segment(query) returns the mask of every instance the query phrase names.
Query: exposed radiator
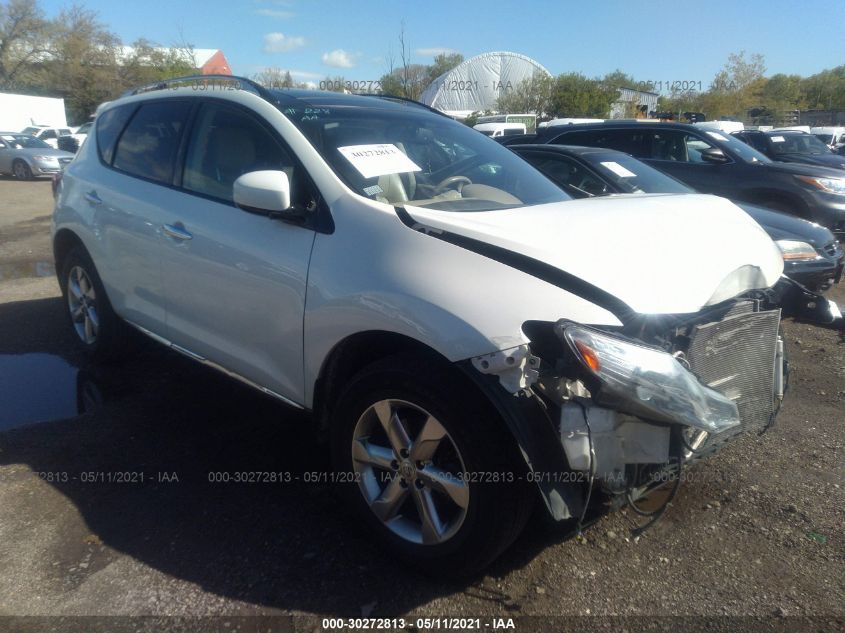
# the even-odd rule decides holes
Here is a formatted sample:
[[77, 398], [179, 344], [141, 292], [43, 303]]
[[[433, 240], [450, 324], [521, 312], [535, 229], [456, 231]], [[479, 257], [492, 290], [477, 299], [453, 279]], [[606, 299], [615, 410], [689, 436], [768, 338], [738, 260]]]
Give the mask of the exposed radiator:
[[720, 441], [738, 433], [750, 431], [761, 431], [769, 424], [776, 407], [774, 394], [775, 376], [775, 366], [780, 318], [780, 310], [754, 312], [754, 303], [746, 302], [737, 305], [723, 320], [694, 327], [691, 333], [691, 341], [686, 356], [692, 372], [705, 384], [727, 396], [737, 404], [742, 424], [712, 439]]

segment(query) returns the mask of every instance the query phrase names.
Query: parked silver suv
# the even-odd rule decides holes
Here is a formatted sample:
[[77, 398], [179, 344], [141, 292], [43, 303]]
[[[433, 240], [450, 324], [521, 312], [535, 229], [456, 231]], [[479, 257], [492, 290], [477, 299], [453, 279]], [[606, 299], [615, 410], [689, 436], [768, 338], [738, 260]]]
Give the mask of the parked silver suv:
[[773, 418], [784, 390], [780, 311], [771, 307], [783, 292], [782, 256], [764, 231], [736, 206], [712, 195], [661, 195], [573, 201], [518, 156], [481, 134], [417, 103], [392, 98], [303, 91], [271, 91], [243, 79], [199, 77], [178, 79], [135, 91], [102, 107], [89, 137], [59, 184], [53, 228], [55, 259], [71, 323], [83, 347], [96, 358], [119, 356], [127, 326], [312, 415], [330, 440], [337, 484], [354, 513], [350, 518], [406, 559], [437, 573], [479, 570], [517, 537], [538, 498], [556, 520], [582, 521], [591, 494], [635, 501], [692, 458], [702, 456], [741, 430], [765, 428]]

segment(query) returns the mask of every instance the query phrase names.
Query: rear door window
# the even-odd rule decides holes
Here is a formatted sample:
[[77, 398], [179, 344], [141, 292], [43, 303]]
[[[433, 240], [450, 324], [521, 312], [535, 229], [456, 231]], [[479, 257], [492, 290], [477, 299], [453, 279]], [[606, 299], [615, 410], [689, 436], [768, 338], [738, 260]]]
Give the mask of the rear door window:
[[648, 158], [669, 161], [695, 163], [704, 163], [702, 152], [715, 147], [700, 137], [680, 131], [670, 130], [659, 130], [652, 133], [650, 139], [651, 151]]
[[600, 147], [621, 151], [639, 157], [644, 153], [643, 143], [646, 132], [639, 129], [612, 129], [610, 130], [588, 130], [567, 132], [556, 139], [553, 143], [579, 146]]
[[164, 100], [142, 104], [120, 137], [115, 152], [113, 167], [132, 175], [167, 184], [171, 184], [178, 148], [191, 106], [190, 101]]
[[114, 155], [114, 150], [117, 139], [137, 106], [136, 104], [129, 104], [112, 108], [106, 111], [97, 117], [96, 124], [96, 132], [98, 152], [102, 161], [110, 166]]
[[749, 132], [746, 136], [746, 141], [755, 149], [762, 152], [766, 152], [768, 149], [766, 140], [765, 135], [759, 132]]

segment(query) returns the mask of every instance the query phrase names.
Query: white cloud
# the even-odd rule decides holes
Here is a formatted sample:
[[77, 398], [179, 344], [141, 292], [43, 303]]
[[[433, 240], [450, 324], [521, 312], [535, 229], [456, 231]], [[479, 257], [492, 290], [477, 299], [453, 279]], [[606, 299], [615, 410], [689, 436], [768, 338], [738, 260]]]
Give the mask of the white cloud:
[[303, 47], [306, 43], [305, 38], [300, 36], [286, 36], [279, 32], [268, 33], [264, 37], [264, 42], [263, 51], [266, 53], [275, 53], [286, 52]]
[[295, 79], [303, 80], [314, 79], [322, 79], [325, 75], [323, 73], [319, 73], [304, 71], [294, 70], [290, 70], [291, 76]]
[[441, 54], [454, 54], [460, 52], [454, 49], [445, 47], [432, 47], [428, 48], [419, 48], [414, 50], [417, 55], [428, 57], [434, 57]]
[[291, 11], [276, 9], [272, 9], [262, 8], [255, 11], [256, 14], [266, 17], [281, 19], [289, 19], [294, 17], [295, 13]]
[[342, 49], [336, 49], [330, 52], [323, 53], [321, 60], [325, 65], [337, 68], [353, 68], [356, 64], [359, 54], [348, 52]]

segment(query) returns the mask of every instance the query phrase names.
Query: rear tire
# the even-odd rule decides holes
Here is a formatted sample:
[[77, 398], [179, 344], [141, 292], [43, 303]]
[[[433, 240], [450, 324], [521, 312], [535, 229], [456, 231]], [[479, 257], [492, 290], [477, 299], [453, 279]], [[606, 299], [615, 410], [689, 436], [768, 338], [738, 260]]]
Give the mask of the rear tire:
[[15, 160], [13, 164], [13, 174], [17, 180], [31, 180], [33, 176], [32, 172], [29, 166], [25, 161], [21, 160]]
[[454, 368], [412, 356], [393, 356], [366, 367], [347, 384], [334, 409], [331, 433], [333, 463], [341, 492], [359, 525], [407, 562], [437, 576], [475, 574], [497, 557], [518, 537], [530, 515], [536, 492], [525, 482], [525, 465], [515, 441], [491, 406], [474, 388], [453, 374]]
[[95, 360], [114, 360], [124, 355], [130, 334], [128, 326], [116, 314], [112, 308], [99, 275], [88, 252], [82, 246], [76, 246], [70, 250], [61, 263], [61, 287], [64, 301], [71, 326], [85, 353]]

